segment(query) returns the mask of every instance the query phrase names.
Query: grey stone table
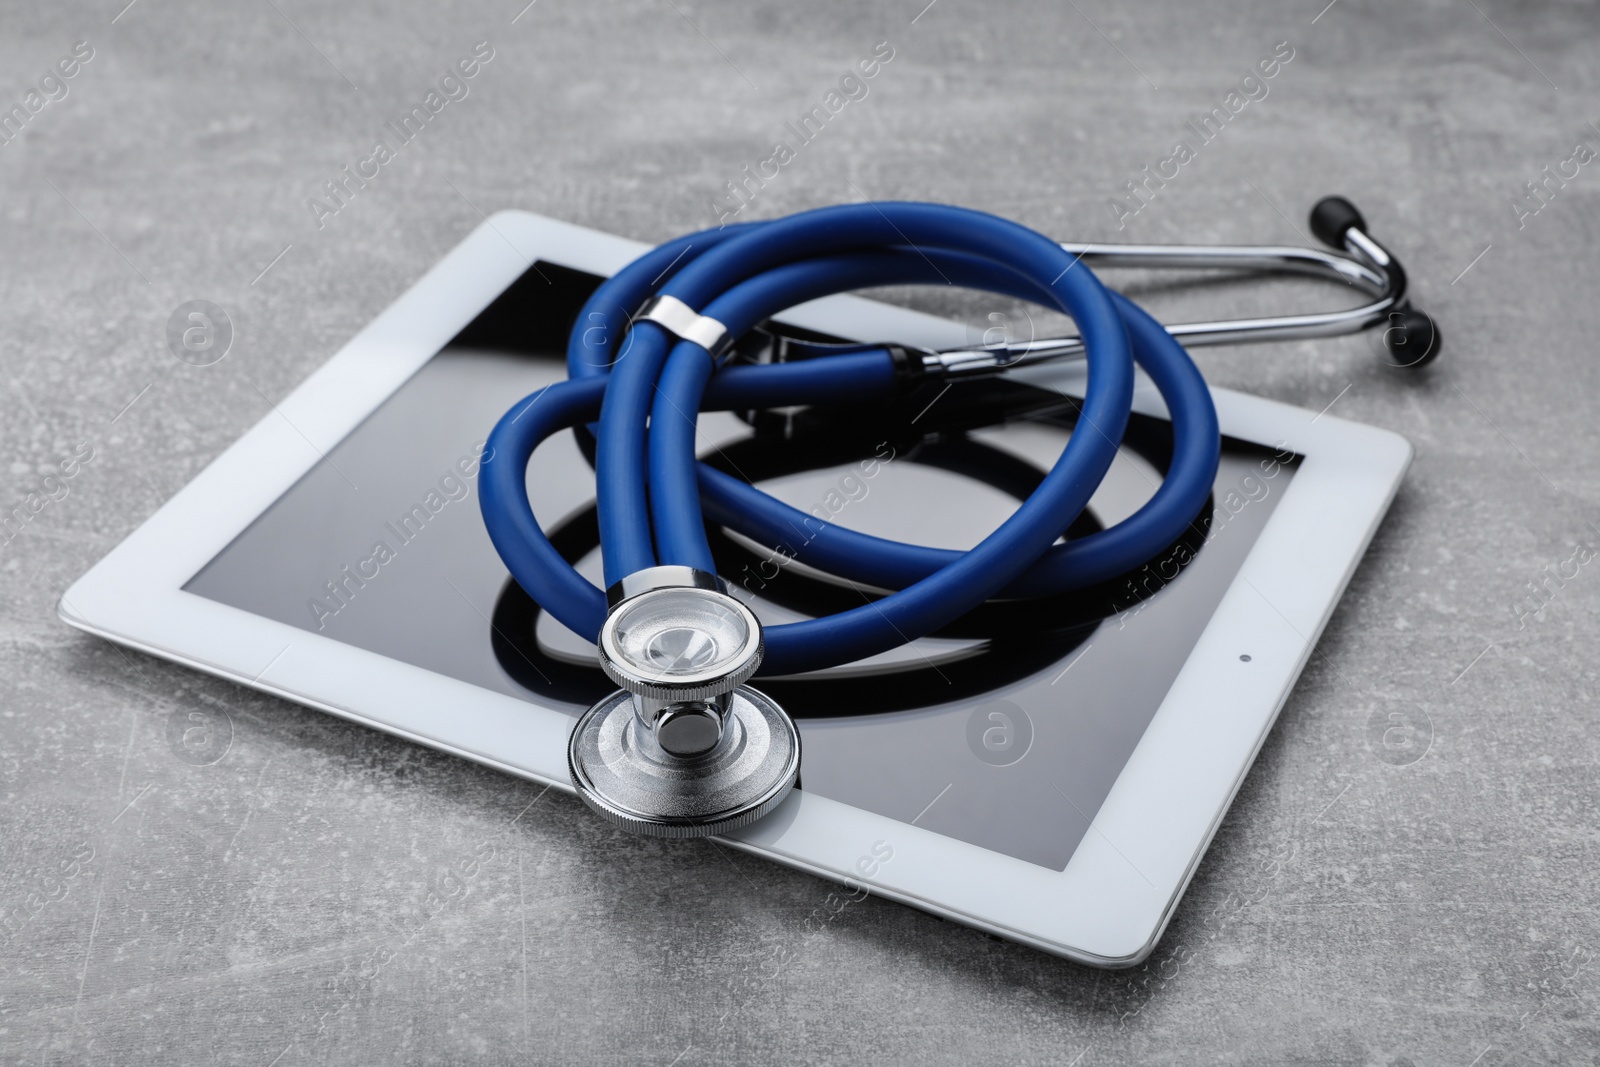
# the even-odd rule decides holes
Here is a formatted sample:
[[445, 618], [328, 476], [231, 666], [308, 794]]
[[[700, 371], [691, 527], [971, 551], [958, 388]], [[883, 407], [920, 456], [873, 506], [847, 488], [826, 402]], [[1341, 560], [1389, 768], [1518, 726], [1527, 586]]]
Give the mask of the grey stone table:
[[[9, 1063], [741, 1063], [1302, 1063], [1454, 1065], [1600, 1061], [1600, 937], [1595, 644], [1600, 635], [1600, 435], [1596, 431], [1600, 263], [1600, 91], [1595, 4], [1474, 0], [1268, 4], [777, 3], [476, 0], [379, 3], [8, 3], [0, 32], [0, 248], [0, 426], [9, 525], [0, 554], [0, 1060]], [[571, 799], [81, 635], [56, 621], [58, 592], [137, 526], [491, 211], [516, 206], [650, 241], [715, 223], [864, 198], [942, 199], [1000, 212], [1063, 238], [1303, 242], [1304, 211], [1328, 191], [1350, 195], [1412, 265], [1417, 296], [1443, 323], [1447, 356], [1422, 380], [1383, 368], [1365, 338], [1200, 354], [1213, 382], [1395, 429], [1417, 444], [1415, 467], [1149, 967], [1097, 973], [871, 898], [811, 932], [829, 885], [707, 844], [665, 845], [613, 834]], [[727, 190], [882, 41], [893, 57], [741, 207]], [[341, 203], [326, 191], [481, 42], [486, 56], [417, 135]], [[238, 328], [231, 354], [205, 369], [178, 362], [164, 339], [173, 308], [202, 297], [226, 307]], [[1166, 314], [1329, 298], [1316, 288], [1174, 287], [1131, 278], [1130, 287]], [[224, 756], [201, 766], [168, 736], [192, 712], [232, 725]], [[1192, 126], [1238, 91], [1237, 112], [1207, 139]], [[1164, 185], [1147, 179], [1181, 141], [1193, 152]], [[918, 306], [963, 315], [962, 300], [916, 293]], [[1278, 51], [1273, 78], [1242, 79]]]

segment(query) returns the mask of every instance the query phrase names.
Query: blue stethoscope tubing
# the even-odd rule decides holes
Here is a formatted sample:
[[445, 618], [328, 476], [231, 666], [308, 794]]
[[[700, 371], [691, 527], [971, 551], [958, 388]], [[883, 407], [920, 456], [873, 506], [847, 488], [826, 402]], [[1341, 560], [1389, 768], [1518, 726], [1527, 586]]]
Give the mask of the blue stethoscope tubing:
[[[866, 658], [942, 628], [990, 598], [1038, 597], [1085, 588], [1137, 568], [1179, 540], [1208, 500], [1220, 461], [1220, 431], [1209, 388], [1185, 350], [1160, 324], [1128, 299], [1105, 288], [1090, 270], [1052, 240], [1016, 223], [974, 210], [926, 203], [882, 202], [837, 206], [687, 235], [642, 255], [598, 288], [578, 315], [567, 350], [568, 380], [537, 390], [511, 408], [490, 434], [479, 477], [481, 509], [490, 538], [512, 575], [535, 602], [578, 635], [595, 640], [607, 614], [606, 596], [556, 551], [534, 517], [526, 485], [528, 461], [539, 444], [559, 431], [596, 422], [597, 504], [606, 584], [661, 563], [715, 571], [703, 523], [713, 521], [829, 574], [893, 592], [832, 616], [766, 627], [763, 676], [796, 674]], [[945, 283], [1036, 302], [1070, 315], [1086, 343], [1087, 383], [1075, 429], [1058, 460], [1032, 495], [988, 537], [966, 552], [893, 542], [822, 521], [696, 459], [697, 412], [853, 402], [893, 396], [906, 379], [888, 346], [791, 363], [716, 366], [705, 349], [635, 315], [650, 296], [671, 296], [723, 324], [733, 338], [797, 303], [862, 287]], [[1173, 460], [1159, 489], [1132, 517], [1082, 539], [1056, 543], [1084, 508], [1112, 463], [1131, 411], [1136, 362], [1162, 395], [1173, 427]]]

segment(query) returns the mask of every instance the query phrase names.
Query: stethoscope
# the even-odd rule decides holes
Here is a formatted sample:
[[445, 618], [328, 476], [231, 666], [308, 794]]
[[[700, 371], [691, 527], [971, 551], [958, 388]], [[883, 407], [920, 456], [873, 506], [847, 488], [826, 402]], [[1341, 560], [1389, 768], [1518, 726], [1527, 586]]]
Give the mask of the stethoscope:
[[[1210, 497], [1220, 457], [1220, 432], [1209, 389], [1183, 346], [1330, 336], [1384, 324], [1383, 343], [1395, 366], [1420, 367], [1438, 354], [1439, 336], [1433, 320], [1407, 303], [1405, 273], [1348, 201], [1330, 196], [1311, 211], [1312, 232], [1343, 254], [1311, 248], [1255, 246], [1064, 245], [1005, 219], [963, 208], [911, 202], [844, 205], [687, 235], [645, 253], [600, 286], [577, 315], [567, 350], [568, 379], [525, 396], [494, 427], [479, 478], [481, 508], [490, 538], [516, 582], [543, 611], [596, 644], [600, 668], [620, 688], [588, 709], [573, 726], [568, 755], [573, 785], [586, 804], [621, 828], [661, 837], [702, 836], [736, 829], [771, 811], [793, 789], [800, 767], [800, 736], [790, 715], [750, 682], [755, 675], [791, 676], [866, 659], [946, 627], [989, 602], [1061, 596], [1135, 570], [1187, 535]], [[1081, 358], [1088, 368], [1072, 434], [1057, 462], [1007, 520], [966, 553], [900, 543], [852, 530], [783, 504], [741, 477], [696, 458], [697, 413], [883, 402], [935, 382], [990, 377], [1017, 367]], [[897, 344], [819, 344], [765, 330], [767, 319], [805, 301], [862, 288], [904, 284], [956, 285], [1041, 304], [1073, 318], [1078, 336], [930, 351]], [[1350, 311], [1163, 325], [1094, 277], [1092, 266], [1295, 272], [1347, 282], [1371, 298]], [[766, 628], [715, 572], [708, 523], [847, 583], [890, 591], [820, 617]], [[527, 488], [527, 464], [539, 443], [568, 428], [592, 440], [605, 591], [581, 576], [535, 521]], [[1162, 485], [1140, 509], [1117, 525], [1063, 540], [1105, 475], [1130, 424], [1136, 363], [1160, 392], [1170, 418], [1171, 456]]]

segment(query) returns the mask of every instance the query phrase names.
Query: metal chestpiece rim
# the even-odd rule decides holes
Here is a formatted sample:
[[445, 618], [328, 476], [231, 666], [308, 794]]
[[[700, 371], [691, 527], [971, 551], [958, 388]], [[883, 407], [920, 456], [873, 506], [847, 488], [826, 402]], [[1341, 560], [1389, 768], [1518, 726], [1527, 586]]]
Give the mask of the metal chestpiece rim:
[[[732, 691], [750, 679], [759, 667], [765, 650], [761, 626], [749, 608], [722, 590], [719, 578], [687, 567], [656, 567], [631, 575], [611, 588], [621, 591], [599, 633], [598, 651], [601, 670], [616, 684], [636, 695], [661, 701], [680, 702], [707, 701]], [[624, 631], [632, 621], [655, 610], [669, 608], [673, 602], [694, 601], [734, 636], [734, 647], [718, 654], [700, 670], [684, 664], [653, 666], [624, 648]], [[676, 628], [681, 631], [692, 628], [686, 625]]]
[[632, 694], [619, 690], [590, 708], [576, 723], [569, 747], [569, 771], [580, 800], [611, 824], [629, 832], [660, 838], [687, 839], [729, 832], [764, 817], [786, 798], [797, 780], [800, 763], [800, 737], [787, 713], [757, 690], [742, 686], [728, 695], [724, 734], [713, 748], [701, 756], [683, 759], [663, 753], [634, 709]]
[[[792, 719], [770, 698], [744, 684], [760, 665], [764, 648], [759, 621], [749, 609], [728, 594], [717, 576], [688, 567], [658, 566], [631, 574], [608, 590], [609, 614], [597, 644], [600, 663], [607, 676], [623, 687], [591, 707], [575, 724], [569, 743], [569, 770], [577, 793], [587, 806], [621, 829], [656, 837], [687, 838], [726, 832], [759, 819], [783, 801], [798, 779], [801, 740]], [[678, 717], [714, 721], [716, 736], [672, 736], [671, 727]]]

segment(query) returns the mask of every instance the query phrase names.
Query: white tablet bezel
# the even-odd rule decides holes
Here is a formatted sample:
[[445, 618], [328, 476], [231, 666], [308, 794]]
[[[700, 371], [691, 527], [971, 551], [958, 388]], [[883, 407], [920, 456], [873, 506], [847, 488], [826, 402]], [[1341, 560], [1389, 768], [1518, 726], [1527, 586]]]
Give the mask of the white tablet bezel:
[[[1229, 391], [1213, 391], [1225, 434], [1301, 454], [1301, 465], [1065, 870], [1055, 871], [798, 790], [772, 816], [723, 840], [742, 849], [834, 880], [851, 879], [876, 893], [1093, 966], [1134, 965], [1152, 949], [1399, 485], [1413, 450], [1396, 434]], [[647, 249], [647, 245], [524, 212], [506, 211], [491, 217], [63, 595], [59, 614], [78, 629], [517, 775], [571, 791], [565, 756], [571, 717], [182, 591], [188, 581], [538, 259], [608, 276]], [[841, 295], [794, 308], [783, 321], [834, 335], [946, 348], [967, 343], [962, 324], [855, 297]], [[1142, 378], [1135, 407], [1162, 415], [1160, 399]], [[1029, 375], [1069, 389], [1075, 369]]]

